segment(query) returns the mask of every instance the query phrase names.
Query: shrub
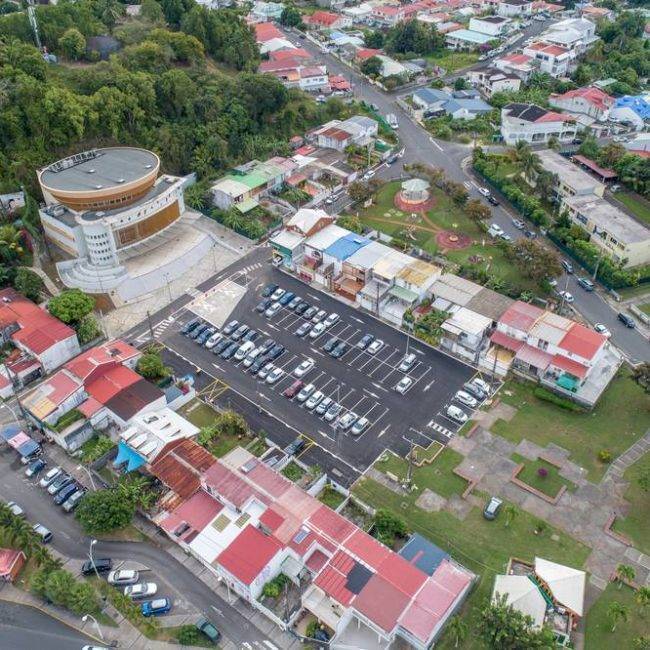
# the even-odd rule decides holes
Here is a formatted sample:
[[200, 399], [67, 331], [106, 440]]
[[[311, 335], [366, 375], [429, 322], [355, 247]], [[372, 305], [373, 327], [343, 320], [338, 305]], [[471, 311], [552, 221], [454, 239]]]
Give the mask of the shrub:
[[546, 468], [542, 467], [540, 467], [539, 469], [538, 467], [537, 473], [540, 478], [546, 478], [548, 475], [548, 471]]
[[536, 387], [533, 392], [533, 393], [538, 399], [552, 403], [563, 409], [578, 412], [584, 412], [584, 409], [577, 404], [554, 393], [542, 387]]
[[202, 640], [202, 636], [198, 629], [193, 625], [182, 625], [176, 632], [176, 638], [180, 645], [189, 645], [187, 646], [198, 645]]
[[598, 451], [598, 458], [600, 462], [605, 463], [609, 463], [611, 462], [613, 458], [612, 454], [609, 450], [605, 449]]
[[286, 575], [281, 572], [278, 576], [264, 585], [262, 590], [263, 596], [271, 598], [278, 598], [283, 592], [285, 586], [289, 581]]

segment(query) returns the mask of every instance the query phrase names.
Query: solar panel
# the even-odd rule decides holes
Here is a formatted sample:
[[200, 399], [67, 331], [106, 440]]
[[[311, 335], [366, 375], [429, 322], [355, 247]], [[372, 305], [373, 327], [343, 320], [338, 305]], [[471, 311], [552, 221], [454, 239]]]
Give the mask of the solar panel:
[[302, 527], [294, 537], [292, 541], [296, 544], [300, 544], [310, 533], [309, 529]]

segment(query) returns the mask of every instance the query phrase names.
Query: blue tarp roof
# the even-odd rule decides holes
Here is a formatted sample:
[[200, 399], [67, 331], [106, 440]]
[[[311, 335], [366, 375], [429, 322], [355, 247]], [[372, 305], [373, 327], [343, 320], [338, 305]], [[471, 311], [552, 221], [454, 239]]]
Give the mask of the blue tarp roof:
[[10, 424], [3, 428], [1, 432], [0, 431], [0, 436], [6, 441], [7, 441], [14, 437], [23, 430], [21, 426], [17, 424]]
[[422, 536], [416, 533], [414, 533], [405, 545], [399, 550], [399, 555], [430, 576], [432, 575], [443, 560], [449, 558], [449, 554], [444, 551]]
[[25, 442], [18, 448], [18, 452], [23, 456], [28, 456], [32, 454], [37, 451], [41, 446], [31, 438]]
[[118, 445], [118, 453], [116, 458], [113, 462], [113, 466], [118, 466], [124, 463], [127, 463], [126, 471], [130, 472], [135, 470], [146, 463], [146, 460], [135, 451], [128, 446], [124, 441], [120, 441]]
[[650, 103], [646, 100], [644, 96], [631, 96], [627, 95], [617, 99], [615, 103], [615, 108], [620, 108], [624, 107], [629, 108], [642, 118], [644, 120], [650, 120]]
[[371, 242], [367, 239], [355, 233], [351, 233], [339, 239], [328, 247], [324, 252], [324, 253], [333, 257], [339, 260], [345, 260], [352, 255]]

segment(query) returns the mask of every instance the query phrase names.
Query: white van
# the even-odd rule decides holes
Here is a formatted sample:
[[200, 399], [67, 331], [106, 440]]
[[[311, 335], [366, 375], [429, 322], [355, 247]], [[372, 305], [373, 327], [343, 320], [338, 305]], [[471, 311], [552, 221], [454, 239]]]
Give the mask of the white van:
[[255, 348], [255, 344], [251, 341], [247, 341], [239, 347], [234, 356], [235, 360], [241, 361]]
[[252, 350], [246, 357], [243, 362], [243, 367], [249, 368], [261, 353], [263, 348], [257, 347]]
[[501, 237], [504, 233], [503, 229], [498, 225], [498, 224], [495, 223], [491, 224], [488, 230], [488, 235], [489, 235], [494, 238], [499, 237]]

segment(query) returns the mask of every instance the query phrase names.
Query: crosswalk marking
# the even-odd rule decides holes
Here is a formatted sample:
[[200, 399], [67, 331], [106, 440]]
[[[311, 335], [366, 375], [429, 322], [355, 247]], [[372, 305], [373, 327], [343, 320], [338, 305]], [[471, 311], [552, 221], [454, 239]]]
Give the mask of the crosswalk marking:
[[454, 434], [453, 432], [447, 429], [436, 422], [432, 420], [428, 424], [429, 428], [430, 427], [442, 435], [450, 439]]

